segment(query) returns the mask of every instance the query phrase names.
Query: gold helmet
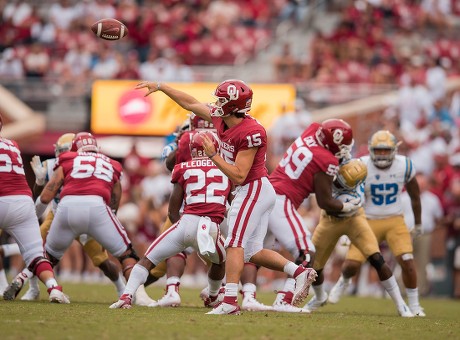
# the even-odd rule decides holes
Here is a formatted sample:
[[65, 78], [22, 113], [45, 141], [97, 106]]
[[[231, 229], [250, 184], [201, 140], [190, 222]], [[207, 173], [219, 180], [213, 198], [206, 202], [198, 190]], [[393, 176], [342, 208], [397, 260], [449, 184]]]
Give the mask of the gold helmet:
[[352, 159], [342, 164], [339, 169], [336, 180], [340, 186], [344, 189], [349, 189], [349, 190], [353, 189], [360, 184], [366, 179], [367, 175], [367, 167], [364, 162], [359, 159]]
[[373, 134], [368, 144], [368, 148], [370, 153], [370, 157], [375, 166], [381, 168], [385, 168], [390, 167], [395, 157], [399, 143], [396, 138], [393, 134], [386, 130], [380, 130]]
[[76, 134], [72, 133], [67, 133], [60, 136], [57, 141], [54, 145], [55, 149], [55, 156], [58, 157], [62, 152], [69, 151], [72, 145], [72, 141]]

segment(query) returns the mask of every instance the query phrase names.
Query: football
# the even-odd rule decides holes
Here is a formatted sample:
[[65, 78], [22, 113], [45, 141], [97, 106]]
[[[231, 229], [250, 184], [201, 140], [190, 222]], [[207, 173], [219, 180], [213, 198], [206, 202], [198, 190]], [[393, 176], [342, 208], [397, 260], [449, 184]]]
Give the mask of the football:
[[109, 18], [105, 18], [107, 19], [102, 19], [98, 21], [91, 26], [91, 29], [96, 36], [105, 40], [118, 40], [124, 37], [128, 34], [128, 30], [126, 26], [121, 22], [115, 19]]

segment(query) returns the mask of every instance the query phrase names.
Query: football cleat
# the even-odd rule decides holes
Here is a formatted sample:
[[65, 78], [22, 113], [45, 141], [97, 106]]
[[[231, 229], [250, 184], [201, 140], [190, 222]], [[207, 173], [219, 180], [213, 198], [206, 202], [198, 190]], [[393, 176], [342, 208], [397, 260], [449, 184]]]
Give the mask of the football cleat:
[[241, 313], [240, 307], [236, 304], [235, 305], [222, 302], [223, 303], [218, 304], [214, 309], [207, 313], [205, 314], [210, 315], [240, 315]]
[[312, 268], [306, 268], [298, 266], [304, 269], [294, 278], [296, 281], [294, 293], [292, 300], [292, 305], [297, 306], [308, 296], [309, 290], [311, 285], [316, 279], [317, 275], [316, 271]]
[[14, 300], [22, 289], [27, 278], [23, 278], [21, 274], [23, 273], [21, 272], [20, 274], [16, 276], [9, 286], [7, 287], [3, 293], [3, 296], [4, 300]]
[[112, 309], [130, 309], [132, 306], [132, 295], [128, 294], [123, 294], [119, 299], [118, 301], [112, 304], [109, 308]]
[[49, 297], [49, 301], [52, 303], [70, 304], [70, 301], [67, 295], [65, 295], [62, 291], [62, 287], [60, 286], [55, 286], [48, 289]]
[[291, 304], [292, 300], [293, 294], [292, 292], [287, 292], [279, 291], [276, 299], [272, 306], [274, 311], [278, 312], [297, 313], [309, 313], [309, 311], [303, 308], [296, 307]]
[[225, 287], [220, 288], [217, 296], [209, 296], [209, 291], [208, 287], [205, 287], [200, 293], [200, 298], [203, 302], [205, 307], [209, 307], [213, 308], [217, 306], [219, 303], [223, 301], [223, 299], [225, 291]]
[[32, 288], [33, 289], [29, 288], [25, 294], [20, 298], [20, 300], [25, 301], [31, 301], [38, 300], [40, 295], [40, 291]]
[[176, 307], [180, 306], [181, 303], [181, 299], [179, 294], [175, 291], [168, 291], [162, 298], [148, 305], [148, 307]]
[[269, 311], [273, 310], [273, 307], [271, 306], [266, 305], [260, 302], [256, 299], [255, 293], [245, 293], [244, 296], [242, 303], [241, 309], [243, 310], [250, 311]]
[[349, 286], [350, 280], [345, 281], [342, 275], [341, 275], [338, 281], [331, 290], [329, 294], [328, 301], [329, 303], [333, 304], [338, 303], [341, 297]]
[[426, 315], [423, 308], [419, 305], [415, 306], [410, 306], [410, 309], [412, 313], [413, 313], [415, 317], [426, 317]]
[[150, 298], [145, 290], [144, 285], [140, 285], [135, 294], [133, 299], [133, 303], [138, 306], [148, 306], [153, 303], [156, 303], [156, 301]]
[[398, 312], [401, 317], [414, 317], [414, 315], [406, 304], [402, 304], [404, 305], [398, 306]]
[[324, 306], [327, 302], [328, 301], [328, 297], [327, 293], [324, 293], [325, 295], [324, 299], [320, 300], [318, 300], [316, 295], [312, 297], [312, 299], [303, 307], [306, 309], [310, 312], [317, 310], [319, 307]]

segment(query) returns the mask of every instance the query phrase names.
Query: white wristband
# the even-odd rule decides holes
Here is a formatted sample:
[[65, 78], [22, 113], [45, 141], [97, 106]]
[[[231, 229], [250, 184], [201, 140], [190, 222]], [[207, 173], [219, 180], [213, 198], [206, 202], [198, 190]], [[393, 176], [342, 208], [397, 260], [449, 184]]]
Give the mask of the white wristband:
[[39, 218], [43, 215], [46, 210], [48, 206], [48, 204], [44, 204], [41, 200], [40, 195], [35, 202], [36, 213], [38, 218]]

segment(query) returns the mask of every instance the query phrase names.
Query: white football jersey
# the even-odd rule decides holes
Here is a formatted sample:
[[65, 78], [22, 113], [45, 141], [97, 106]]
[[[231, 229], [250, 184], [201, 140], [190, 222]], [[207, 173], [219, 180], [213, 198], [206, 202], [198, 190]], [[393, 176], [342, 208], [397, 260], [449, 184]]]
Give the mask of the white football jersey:
[[368, 172], [365, 184], [365, 202], [363, 206], [365, 210], [366, 216], [370, 219], [381, 219], [403, 214], [403, 206], [401, 200], [401, 194], [406, 183], [410, 181], [415, 176], [416, 172], [411, 160], [405, 156], [401, 155], [396, 155], [390, 167], [385, 169], [380, 169], [375, 166], [369, 156], [365, 156], [360, 159], [367, 165]]

